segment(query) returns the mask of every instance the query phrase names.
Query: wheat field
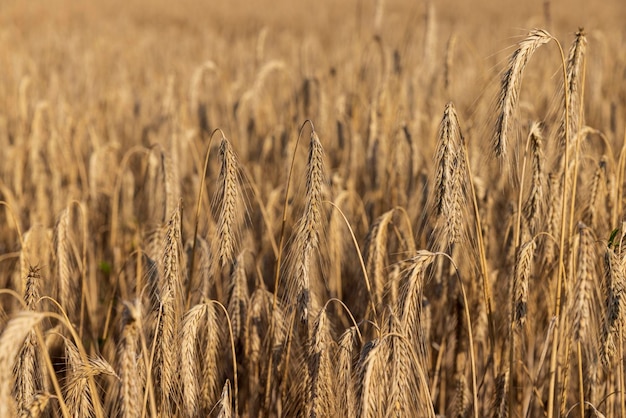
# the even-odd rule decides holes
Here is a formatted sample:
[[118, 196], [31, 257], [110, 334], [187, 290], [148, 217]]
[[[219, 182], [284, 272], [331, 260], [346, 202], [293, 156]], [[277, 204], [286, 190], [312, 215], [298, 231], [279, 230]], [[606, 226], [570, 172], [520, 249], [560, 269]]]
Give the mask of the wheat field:
[[350, 0], [228, 2], [117, 0], [102, 2], [4, 0], [0, 6], [0, 418], [19, 417], [626, 417], [626, 210], [626, 8], [617, 0], [592, 5], [580, 0], [568, 2]]

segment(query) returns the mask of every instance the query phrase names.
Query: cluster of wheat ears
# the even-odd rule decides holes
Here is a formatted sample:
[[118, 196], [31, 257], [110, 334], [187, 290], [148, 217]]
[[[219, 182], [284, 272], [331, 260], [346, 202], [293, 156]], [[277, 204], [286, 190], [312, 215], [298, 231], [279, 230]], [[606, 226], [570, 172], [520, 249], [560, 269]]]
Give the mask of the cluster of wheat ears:
[[[145, 68], [142, 78], [128, 75], [113, 91], [83, 80], [66, 92], [62, 64], [16, 76], [15, 95], [1, 88], [6, 112], [0, 115], [0, 210], [0, 417], [335, 417], [492, 417], [626, 416], [624, 332], [626, 305], [624, 195], [626, 149], [620, 101], [601, 107], [602, 71], [612, 63], [588, 58], [588, 35], [581, 28], [566, 45], [544, 30], [531, 30], [517, 45], [500, 76], [485, 82], [484, 99], [454, 108], [463, 74], [481, 72], [468, 64], [473, 59], [459, 38], [451, 36], [438, 63], [433, 54], [434, 15], [429, 11], [421, 56], [408, 58], [405, 49], [391, 47], [380, 34], [382, 8], [376, 11], [373, 37], [363, 37], [363, 56], [337, 55], [335, 66], [317, 62], [321, 48], [313, 41], [297, 47], [305, 69], [298, 74], [288, 59], [267, 59], [265, 30], [256, 35], [255, 63], [231, 78], [219, 60], [197, 64], [187, 79], [158, 77], [155, 69]], [[86, 62], [85, 71], [104, 76]]]

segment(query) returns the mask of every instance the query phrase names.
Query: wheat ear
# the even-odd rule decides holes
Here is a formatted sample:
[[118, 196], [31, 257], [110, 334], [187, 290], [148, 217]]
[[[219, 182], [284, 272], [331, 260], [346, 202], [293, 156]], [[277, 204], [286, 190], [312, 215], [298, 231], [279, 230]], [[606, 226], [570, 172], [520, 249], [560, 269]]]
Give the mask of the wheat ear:
[[334, 366], [331, 360], [334, 356], [333, 349], [334, 342], [330, 334], [330, 328], [329, 319], [326, 313], [326, 309], [322, 308], [318, 314], [313, 325], [312, 333], [308, 349], [308, 373], [309, 371], [307, 390], [307, 415], [310, 417], [316, 417], [333, 416], [337, 414], [337, 388], [334, 384], [335, 380], [334, 375]]
[[294, 270], [292, 279], [295, 284], [297, 303], [297, 312], [302, 323], [307, 323], [313, 302], [311, 296], [311, 264], [318, 248], [320, 235], [319, 231], [322, 225], [322, 210], [324, 175], [323, 148], [316, 132], [312, 129], [310, 140], [309, 154], [306, 175], [305, 209], [297, 228], [295, 241], [297, 246]]
[[13, 386], [13, 373], [14, 365], [17, 360], [17, 356], [22, 348], [24, 341], [38, 323], [45, 316], [39, 312], [26, 311], [22, 311], [12, 318], [8, 323], [0, 337], [0, 417], [9, 417], [13, 416], [17, 413], [15, 402], [11, 394], [11, 390]]
[[198, 384], [199, 380], [197, 346], [198, 346], [198, 335], [201, 326], [205, 325], [202, 320], [208, 312], [209, 306], [203, 303], [195, 306], [186, 313], [183, 319], [181, 329], [181, 350], [180, 375], [182, 386], [182, 403], [185, 416], [190, 417], [196, 417], [199, 411], [199, 391]]
[[537, 123], [533, 123], [530, 128], [529, 139], [531, 152], [532, 166], [531, 186], [528, 197], [524, 206], [523, 211], [526, 219], [528, 223], [531, 234], [535, 234], [539, 226], [538, 224], [542, 214], [542, 208], [544, 196], [544, 159], [542, 147], [543, 138], [540, 125]]
[[466, 172], [465, 168], [464, 141], [461, 132], [458, 117], [453, 103], [449, 102], [445, 107], [443, 116], [439, 128], [436, 156], [436, 175], [434, 187], [434, 197], [433, 204], [435, 212], [439, 219], [435, 229], [435, 241], [440, 251], [459, 241], [462, 234], [463, 204], [465, 191], [465, 180]]
[[244, 324], [246, 319], [246, 312], [248, 308], [249, 299], [247, 278], [245, 268], [245, 250], [237, 258], [233, 267], [233, 271], [231, 275], [230, 292], [230, 298], [228, 306], [228, 312], [232, 323], [234, 337], [240, 341], [243, 337]]
[[221, 160], [221, 166], [219, 180], [218, 200], [219, 204], [219, 216], [217, 230], [218, 238], [216, 242], [218, 246], [216, 253], [217, 260], [220, 266], [223, 267], [231, 263], [234, 257], [240, 225], [240, 221], [242, 217], [242, 192], [239, 180], [239, 171], [237, 159], [230, 143], [224, 136], [220, 144], [219, 153]]
[[512, 119], [517, 108], [524, 70], [529, 60], [533, 54], [540, 46], [549, 42], [553, 38], [550, 34], [543, 30], [537, 29], [533, 29], [523, 41], [519, 43], [518, 47], [509, 60], [509, 65], [507, 70], [502, 77], [500, 93], [498, 100], [498, 114], [495, 132], [492, 142], [493, 149], [497, 157], [504, 157], [507, 153], [507, 144], [509, 127]]
[[163, 241], [159, 266], [159, 277], [157, 286], [158, 310], [158, 324], [155, 334], [154, 360], [153, 368], [160, 395], [161, 413], [165, 414], [170, 413], [170, 398], [173, 394], [177, 353], [175, 341], [178, 323], [178, 312], [180, 312], [181, 278], [180, 244], [181, 236], [180, 226], [181, 204], [173, 211], [166, 227]]
[[123, 324], [121, 340], [119, 347], [119, 374], [121, 381], [121, 416], [127, 418], [138, 418], [141, 413], [141, 390], [142, 388], [138, 378], [140, 373], [142, 357], [139, 349], [140, 345], [141, 321], [141, 304], [139, 300], [134, 303], [124, 303]]

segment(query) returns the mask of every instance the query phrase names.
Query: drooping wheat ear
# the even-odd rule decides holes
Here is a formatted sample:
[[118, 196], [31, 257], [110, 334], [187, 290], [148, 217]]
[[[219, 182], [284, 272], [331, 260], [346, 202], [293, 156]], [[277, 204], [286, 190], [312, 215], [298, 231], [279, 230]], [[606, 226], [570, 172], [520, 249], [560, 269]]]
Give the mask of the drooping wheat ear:
[[159, 274], [156, 292], [159, 305], [157, 308], [158, 316], [155, 340], [153, 371], [160, 399], [161, 413], [166, 414], [170, 413], [170, 398], [173, 393], [178, 352], [175, 340], [177, 334], [178, 316], [180, 309], [180, 298], [182, 286], [181, 271], [181, 229], [180, 220], [181, 203], [172, 213], [166, 228], [162, 244], [161, 257], [158, 261]]
[[142, 357], [140, 351], [140, 334], [142, 330], [141, 321], [141, 303], [139, 299], [133, 303], [125, 302], [122, 317], [122, 322], [123, 326], [121, 335], [121, 339], [118, 350], [119, 366], [119, 374], [121, 381], [121, 416], [125, 418], [137, 418], [140, 416], [142, 407], [141, 402], [142, 385], [140, 381], [140, 373]]
[[77, 301], [81, 300], [74, 292], [79, 291], [78, 286], [75, 282], [75, 272], [73, 252], [72, 247], [71, 224], [70, 214], [71, 208], [67, 207], [61, 214], [58, 220], [55, 228], [54, 243], [56, 262], [56, 272], [58, 287], [58, 298], [60, 303], [66, 311], [69, 318], [73, 320], [77, 307]]
[[76, 417], [81, 417], [92, 416], [95, 402], [100, 402], [100, 398], [98, 393], [91, 393], [88, 382], [89, 378], [99, 375], [117, 376], [111, 365], [102, 358], [93, 358], [88, 360], [88, 362], [83, 362], [75, 345], [66, 339], [66, 355], [68, 371], [67, 382], [65, 386], [65, 396], [71, 414]]
[[[568, 55], [566, 66], [568, 97], [569, 100], [568, 107], [570, 113], [569, 118], [569, 126], [570, 138], [576, 138], [576, 132], [584, 125], [582, 109], [582, 99], [584, 76], [584, 64], [586, 52], [587, 40], [584, 29], [582, 27], [577, 31], [575, 40], [571, 46]], [[563, 117], [559, 131], [559, 140], [561, 145], [565, 145], [565, 117]]]
[[322, 203], [324, 194], [323, 187], [325, 182], [323, 149], [317, 133], [313, 129], [311, 135], [306, 177], [305, 209], [297, 227], [295, 242], [296, 248], [293, 273], [291, 279], [295, 285], [296, 299], [296, 306], [300, 321], [308, 324], [308, 317], [312, 307], [316, 305], [315, 294], [311, 294], [311, 271], [313, 259], [319, 246], [320, 230], [322, 226]]
[[522, 328], [525, 322], [527, 314], [528, 291], [529, 281], [532, 273], [534, 253], [536, 248], [535, 241], [532, 239], [526, 242], [518, 249], [517, 258], [515, 266], [513, 286], [514, 304], [513, 320], [518, 328]]
[[398, 308], [398, 315], [403, 332], [408, 338], [411, 344], [415, 344], [419, 347], [415, 351], [422, 356], [426, 356], [426, 343], [423, 332], [421, 320], [421, 310], [426, 268], [434, 261], [435, 257], [434, 253], [421, 250], [410, 260], [411, 264], [405, 274], [402, 285]]
[[337, 401], [338, 401], [338, 413], [342, 416], [355, 416], [356, 412], [356, 398], [353, 374], [353, 369], [355, 358], [358, 354], [360, 346], [357, 328], [353, 326], [347, 329], [340, 337], [338, 343], [337, 374], [337, 386], [339, 389]]
[[245, 250], [236, 259], [231, 277], [230, 287], [231, 287], [229, 304], [228, 305], [228, 311], [231, 321], [234, 336], [237, 340], [241, 340], [243, 336], [244, 325], [246, 320], [249, 299], [247, 278], [245, 268]]
[[198, 355], [197, 351], [198, 343], [198, 335], [200, 331], [200, 327], [205, 325], [203, 320], [209, 309], [209, 304], [203, 303], [192, 307], [185, 315], [182, 322], [181, 339], [181, 350], [180, 373], [183, 399], [182, 400], [185, 416], [194, 417], [198, 415], [199, 409], [199, 385]]
[[12, 373], [17, 356], [26, 338], [37, 324], [44, 316], [42, 313], [27, 311], [21, 311], [14, 316], [7, 324], [0, 338], [0, 417], [13, 417], [16, 413], [15, 403], [11, 394], [11, 390], [13, 386], [13, 377]]
[[[37, 392], [43, 390], [43, 370], [39, 361], [38, 354], [38, 345], [35, 332], [31, 331], [25, 339], [15, 363], [14, 371], [15, 381], [15, 397], [18, 409], [22, 413], [28, 410], [29, 406], [33, 401]], [[25, 280], [24, 291], [24, 298], [27, 308], [32, 311], [37, 310], [35, 305], [39, 298], [39, 282], [41, 278], [38, 267], [30, 267]]]
[[509, 128], [513, 117], [518, 105], [519, 93], [521, 88], [524, 70], [529, 60], [533, 54], [540, 46], [549, 42], [553, 38], [550, 34], [543, 30], [537, 29], [533, 29], [524, 40], [519, 43], [518, 47], [509, 60], [509, 65], [501, 80], [501, 87], [498, 102], [498, 114], [495, 132], [492, 142], [492, 146], [496, 157], [503, 158], [507, 153], [507, 140]]
[[217, 204], [219, 208], [218, 233], [216, 257], [221, 268], [233, 262], [239, 233], [240, 223], [242, 216], [242, 192], [239, 177], [239, 169], [237, 159], [230, 143], [224, 136], [220, 145], [219, 153], [221, 160], [221, 168], [219, 177], [218, 194]]
[[201, 409], [209, 410], [215, 405], [223, 366], [219, 360], [222, 347], [223, 336], [217, 314], [215, 303], [207, 303], [206, 312], [203, 325], [204, 339], [202, 340], [203, 350], [200, 354], [202, 367], [201, 371], [200, 402]]
[[336, 416], [337, 412], [337, 401], [336, 397], [338, 388], [334, 385], [335, 379], [335, 375], [334, 366], [331, 360], [334, 356], [333, 349], [333, 341], [330, 332], [326, 309], [322, 308], [314, 321], [311, 338], [308, 349], [308, 359], [307, 363], [308, 367], [307, 396], [307, 416], [312, 417]]
[[499, 374], [496, 379], [495, 384], [495, 396], [494, 403], [492, 407], [492, 418], [508, 418], [508, 408], [507, 399], [509, 374], [508, 370]]
[[573, 297], [573, 316], [572, 335], [575, 342], [584, 342], [588, 340], [594, 286], [593, 279], [594, 275], [595, 255], [593, 244], [593, 239], [591, 231], [586, 225], [579, 223], [578, 227], [579, 231], [579, 238], [577, 260], [576, 281], [576, 285]]
[[438, 250], [442, 250], [458, 241], [462, 234], [463, 204], [465, 189], [465, 160], [463, 152], [463, 140], [454, 104], [450, 101], [445, 107], [443, 117], [439, 127], [438, 142], [435, 160], [436, 168], [436, 175], [434, 187], [434, 209], [439, 219], [436, 227], [435, 240]]
[[371, 226], [366, 238], [365, 251], [366, 265], [367, 271], [372, 283], [372, 291], [374, 295], [377, 308], [381, 306], [383, 302], [383, 294], [387, 280], [386, 268], [387, 266], [387, 255], [388, 228], [393, 218], [394, 211], [393, 209], [378, 217]]
[[607, 368], [610, 364], [616, 350], [616, 342], [619, 337], [619, 327], [624, 324], [624, 317], [626, 314], [626, 276], [624, 272], [624, 267], [619, 257], [612, 248], [607, 248], [604, 259], [606, 298], [606, 309], [602, 331], [601, 342], [601, 356], [603, 363]]
[[219, 400], [218, 407], [218, 418], [236, 418], [232, 406], [232, 395], [231, 390], [230, 381], [227, 379], [223, 387], [222, 393]]
[[529, 139], [532, 156], [532, 176], [531, 185], [528, 197], [523, 209], [525, 217], [529, 225], [530, 232], [534, 235], [537, 232], [538, 224], [541, 218], [544, 195], [544, 166], [542, 144], [543, 139], [540, 124], [538, 123], [533, 123], [530, 128]]
[[383, 343], [379, 339], [375, 339], [368, 342], [363, 348], [357, 369], [358, 369], [357, 412], [357, 416], [365, 418], [372, 417], [377, 417], [383, 415], [387, 409], [388, 383], [386, 370], [389, 356], [388, 345]]

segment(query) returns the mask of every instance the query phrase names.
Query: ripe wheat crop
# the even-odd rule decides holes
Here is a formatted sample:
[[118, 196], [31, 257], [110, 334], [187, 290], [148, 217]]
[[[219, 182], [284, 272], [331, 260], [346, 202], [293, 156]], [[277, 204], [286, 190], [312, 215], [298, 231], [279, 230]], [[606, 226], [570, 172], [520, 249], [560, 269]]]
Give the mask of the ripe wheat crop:
[[625, 327], [626, 323], [626, 120], [626, 65], [623, 5], [615, 0], [582, 14], [551, 1], [515, 6], [510, 13], [491, 0], [449, 6], [449, 0], [410, 3], [398, 1], [245, 2], [145, 1], [85, 4], [62, 0], [24, 4], [11, 0], [0, 7], [0, 379], [0, 418], [21, 417], [495, 417], [626, 417]]

